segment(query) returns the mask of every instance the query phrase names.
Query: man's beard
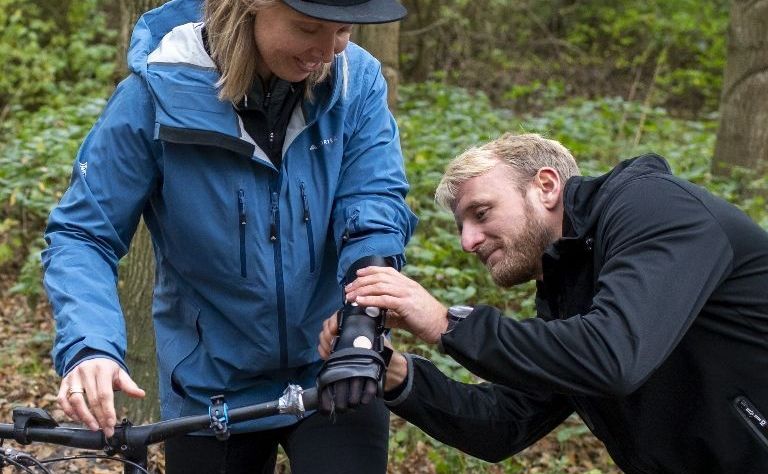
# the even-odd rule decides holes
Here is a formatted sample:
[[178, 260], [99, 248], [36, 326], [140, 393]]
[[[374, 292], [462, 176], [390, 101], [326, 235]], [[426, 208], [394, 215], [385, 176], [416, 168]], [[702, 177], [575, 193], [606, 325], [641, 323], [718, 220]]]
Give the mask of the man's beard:
[[505, 236], [502, 242], [502, 257], [492, 265], [486, 259], [486, 265], [495, 283], [501, 287], [510, 287], [533, 280], [539, 277], [541, 273], [541, 263], [543, 254], [546, 249], [555, 239], [552, 231], [545, 226], [534, 214], [531, 206], [526, 201], [525, 210], [525, 222], [520, 233], [513, 240]]

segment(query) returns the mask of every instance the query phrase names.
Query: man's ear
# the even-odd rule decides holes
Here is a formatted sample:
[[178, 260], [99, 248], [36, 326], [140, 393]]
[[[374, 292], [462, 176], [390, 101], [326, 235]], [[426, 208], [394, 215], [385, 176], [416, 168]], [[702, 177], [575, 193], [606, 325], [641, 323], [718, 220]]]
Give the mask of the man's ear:
[[545, 167], [538, 170], [534, 178], [533, 183], [534, 187], [538, 191], [540, 199], [545, 208], [549, 210], [555, 209], [561, 203], [561, 195], [564, 185], [558, 173], [555, 169], [549, 167]]

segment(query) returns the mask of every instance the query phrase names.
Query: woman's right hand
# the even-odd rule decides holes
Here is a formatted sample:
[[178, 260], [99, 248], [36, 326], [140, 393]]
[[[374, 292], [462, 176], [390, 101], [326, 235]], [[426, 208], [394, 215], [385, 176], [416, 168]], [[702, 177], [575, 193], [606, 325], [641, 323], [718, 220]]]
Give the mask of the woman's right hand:
[[102, 429], [107, 438], [114, 434], [114, 427], [117, 421], [114, 403], [114, 390], [120, 390], [132, 398], [143, 398], [146, 394], [115, 361], [109, 358], [93, 358], [81, 362], [64, 377], [61, 383], [57, 398], [59, 404], [67, 416], [83, 423], [90, 429], [95, 431]]

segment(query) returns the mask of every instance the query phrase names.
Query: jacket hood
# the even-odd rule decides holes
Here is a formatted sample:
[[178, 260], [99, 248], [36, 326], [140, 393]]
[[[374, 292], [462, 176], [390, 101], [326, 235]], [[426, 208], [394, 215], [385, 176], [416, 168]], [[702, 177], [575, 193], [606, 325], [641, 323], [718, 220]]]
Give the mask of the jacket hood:
[[188, 23], [201, 21], [203, 16], [203, 0], [172, 0], [159, 7], [144, 13], [137, 22], [133, 31], [127, 57], [129, 69], [143, 77], [146, 73], [148, 57], [158, 46], [165, 35], [169, 33], [174, 27]]
[[665, 159], [655, 154], [647, 154], [623, 161], [610, 172], [598, 177], [587, 177], [579, 176], [570, 178], [566, 184], [564, 200], [565, 213], [570, 220], [577, 237], [582, 237], [589, 233], [595, 226], [600, 215], [606, 206], [612, 199], [615, 191], [630, 181], [640, 177], [658, 173], [670, 174], [671, 170]]

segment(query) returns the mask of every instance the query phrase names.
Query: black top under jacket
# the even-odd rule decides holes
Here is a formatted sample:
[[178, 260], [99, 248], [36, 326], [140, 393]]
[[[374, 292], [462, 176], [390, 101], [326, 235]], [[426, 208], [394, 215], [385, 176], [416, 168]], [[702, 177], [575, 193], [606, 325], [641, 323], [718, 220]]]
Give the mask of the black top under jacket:
[[468, 386], [448, 379], [426, 360], [410, 355], [407, 388], [389, 404], [392, 410], [439, 440], [485, 460], [498, 461], [520, 451], [556, 427], [575, 410], [606, 447], [618, 466], [627, 473], [768, 473], [768, 265], [768, 234], [738, 209], [697, 186], [671, 175], [666, 161], [654, 154], [625, 161], [607, 175], [595, 178], [575, 177], [567, 182], [564, 199], [566, 236], [549, 248], [543, 258], [544, 277], [537, 287], [537, 318], [521, 321], [505, 317], [495, 308], [481, 306], [440, 341], [448, 354], [489, 383]]
[[284, 144], [287, 127], [294, 109], [304, 96], [304, 82], [291, 83], [274, 76], [266, 83], [262, 83], [258, 78], [254, 83], [250, 92], [236, 106], [237, 113], [242, 119], [244, 128], [257, 144], [265, 153], [276, 168], [280, 170], [282, 159], [282, 151]]
[[[289, 121], [294, 109], [301, 101], [304, 95], [304, 81], [292, 83], [279, 78], [273, 75], [268, 81], [264, 82], [259, 78], [256, 79], [247, 95], [234, 106], [243, 123], [243, 126], [254, 141], [264, 152], [277, 169], [281, 169], [284, 142]], [[204, 26], [201, 32], [204, 47], [207, 53], [211, 54], [207, 30]]]

